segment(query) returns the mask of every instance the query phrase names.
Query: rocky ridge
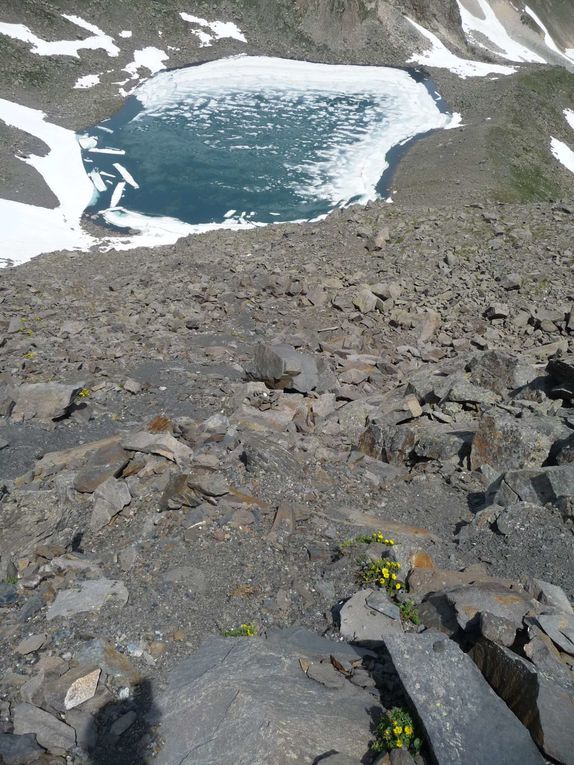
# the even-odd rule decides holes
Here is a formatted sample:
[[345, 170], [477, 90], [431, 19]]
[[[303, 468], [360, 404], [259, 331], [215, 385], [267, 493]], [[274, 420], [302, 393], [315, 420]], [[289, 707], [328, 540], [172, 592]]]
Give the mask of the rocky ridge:
[[[574, 501], [574, 321], [571, 242], [574, 208], [563, 204], [478, 206], [436, 210], [378, 204], [341, 211], [318, 224], [188, 238], [169, 248], [93, 257], [53, 254], [3, 272], [0, 288], [0, 407], [0, 580], [0, 762], [13, 763], [221, 763], [221, 757], [252, 763], [327, 762], [340, 765], [362, 762], [572, 762], [574, 686], [573, 541]], [[422, 747], [379, 753], [375, 745], [389, 710], [408, 710]]]

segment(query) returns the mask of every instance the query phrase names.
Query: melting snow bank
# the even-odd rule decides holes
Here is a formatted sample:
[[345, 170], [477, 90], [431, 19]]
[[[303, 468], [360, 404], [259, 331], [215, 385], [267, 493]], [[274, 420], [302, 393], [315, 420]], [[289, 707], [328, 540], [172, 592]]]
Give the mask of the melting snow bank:
[[[388, 165], [386, 156], [391, 148], [429, 130], [454, 127], [460, 124], [460, 116], [443, 113], [423, 83], [417, 82], [405, 71], [378, 67], [334, 66], [261, 57], [237, 57], [212, 62], [199, 66], [162, 73], [144, 83], [135, 93], [147, 112], [159, 112], [176, 107], [199, 94], [214, 102], [222, 92], [264, 93], [270, 91], [302, 97], [313, 93], [356, 94], [382, 98], [389, 107], [384, 124], [377, 123], [356, 141], [354, 136], [325, 160], [321, 191], [339, 205], [359, 200], [366, 201], [377, 197], [376, 186]], [[94, 138], [77, 137], [73, 132], [48, 122], [42, 112], [0, 99], [0, 121], [40, 138], [50, 149], [45, 157], [32, 156], [24, 160], [39, 172], [58, 199], [58, 207], [51, 209], [0, 199], [0, 212], [4, 225], [0, 264], [17, 264], [40, 254], [64, 249], [85, 250], [95, 246], [101, 249], [123, 249], [172, 243], [185, 235], [217, 229], [240, 229], [260, 225], [240, 214], [223, 220], [192, 225], [173, 218], [148, 216], [120, 207], [105, 210], [102, 216], [106, 222], [130, 231], [124, 236], [95, 237], [82, 229], [81, 220], [83, 212], [105, 187], [105, 182], [92, 163], [89, 175], [82, 160], [80, 141], [91, 157], [102, 156], [101, 151], [119, 152], [113, 149], [98, 149]], [[116, 163], [118, 189], [114, 201], [116, 205], [129, 188], [136, 189], [138, 182], [124, 166]]]
[[431, 48], [423, 53], [416, 54], [406, 63], [414, 63], [439, 68], [445, 68], [463, 79], [470, 77], [482, 77], [492, 74], [510, 75], [516, 72], [515, 67], [487, 63], [460, 58], [450, 51], [440, 40], [437, 36], [408, 17], [407, 19], [431, 44]]
[[[551, 151], [554, 157], [565, 167], [571, 172], [574, 173], [574, 151], [565, 143], [553, 137], [551, 139]], [[572, 129], [574, 130], [574, 112], [570, 109], [564, 109], [564, 115], [566, 120]]]
[[22, 24], [15, 24], [0, 22], [0, 34], [22, 41], [31, 45], [31, 51], [37, 55], [46, 56], [57, 55], [79, 57], [78, 51], [87, 49], [91, 50], [104, 49], [110, 57], [117, 57], [121, 51], [112, 38], [96, 26], [75, 15], [62, 14], [68, 21], [85, 30], [92, 32], [92, 36], [83, 39], [67, 41], [46, 41], [38, 37], [27, 27]]

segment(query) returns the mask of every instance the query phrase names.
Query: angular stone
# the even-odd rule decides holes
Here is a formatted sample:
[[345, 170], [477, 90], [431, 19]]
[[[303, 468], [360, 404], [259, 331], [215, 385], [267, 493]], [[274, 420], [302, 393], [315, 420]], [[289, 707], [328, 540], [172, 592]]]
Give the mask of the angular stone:
[[128, 592], [123, 582], [105, 579], [89, 580], [80, 583], [77, 589], [59, 590], [53, 603], [49, 606], [46, 617], [49, 622], [58, 617], [68, 617], [80, 613], [97, 611], [108, 599], [113, 598], [124, 604], [128, 601]]
[[56, 754], [62, 754], [76, 745], [75, 730], [44, 710], [27, 703], [21, 703], [15, 707], [13, 715], [14, 731], [18, 735], [31, 733], [35, 735], [39, 744], [50, 752]]
[[117, 477], [129, 462], [130, 458], [130, 454], [125, 450], [121, 446], [117, 441], [108, 446], [98, 449], [91, 457], [87, 465], [78, 472], [74, 480], [74, 488], [78, 491], [88, 493], [94, 492], [100, 484], [111, 478]]
[[452, 460], [461, 460], [468, 454], [473, 434], [465, 430], [457, 431], [424, 430], [419, 436], [418, 440], [414, 448], [414, 452], [417, 457], [433, 460], [439, 460], [443, 461]]
[[503, 319], [507, 318], [510, 314], [510, 310], [508, 305], [503, 303], [493, 303], [485, 312], [485, 317], [491, 320], [496, 319]]
[[215, 497], [219, 497], [229, 493], [229, 486], [225, 478], [220, 474], [211, 470], [198, 468], [194, 468], [187, 477], [187, 484], [189, 488], [197, 490], [206, 496]]
[[550, 417], [528, 417], [516, 418], [504, 412], [492, 411], [482, 416], [472, 443], [471, 454], [471, 467], [474, 471], [486, 463], [499, 472], [542, 466], [548, 459], [554, 442], [570, 433], [558, 418]]
[[114, 478], [109, 478], [98, 486], [94, 493], [95, 500], [101, 499], [105, 501], [112, 507], [115, 512], [119, 512], [131, 502], [131, 495], [126, 482], [122, 480], [118, 480]]
[[311, 679], [329, 688], [339, 689], [344, 687], [346, 682], [344, 676], [339, 672], [335, 668], [329, 660], [321, 662], [311, 663], [307, 670], [307, 676]]
[[536, 469], [514, 470], [507, 471], [488, 491], [488, 501], [505, 507], [518, 501], [527, 502], [540, 505], [544, 505], [549, 502], [555, 504], [560, 497], [574, 497], [574, 464], [552, 466]]
[[529, 730], [535, 742], [550, 757], [564, 765], [574, 765], [574, 695], [566, 689], [539, 673], [533, 665], [506, 648], [487, 641], [481, 641], [474, 646], [471, 655], [491, 687], [497, 692], [516, 716]]
[[562, 651], [574, 655], [574, 614], [554, 614], [537, 616], [537, 621], [542, 629]]
[[16, 401], [10, 417], [16, 421], [23, 421], [36, 418], [41, 421], [51, 421], [65, 416], [73, 403], [77, 394], [84, 386], [82, 382], [75, 385], [66, 385], [58, 383], [33, 383], [21, 385], [16, 392]]
[[298, 352], [290, 346], [285, 344], [269, 345], [259, 344], [256, 349], [252, 368], [249, 372], [254, 379], [264, 381], [270, 388], [295, 390], [301, 393], [309, 393], [317, 387], [319, 381], [317, 363], [312, 356]]
[[168, 433], [151, 433], [142, 431], [126, 437], [123, 442], [123, 447], [127, 450], [159, 455], [182, 466], [190, 463], [193, 457], [193, 451], [187, 446], [172, 435]]
[[513, 354], [497, 350], [490, 350], [478, 354], [469, 362], [466, 368], [469, 373], [470, 380], [474, 385], [491, 390], [499, 395], [505, 395], [507, 391], [523, 387], [534, 380], [539, 373], [535, 366], [526, 363]]
[[259, 638], [212, 639], [172, 673], [165, 691], [157, 703], [157, 718], [161, 725], [163, 746], [157, 756], [156, 765], [202, 765], [222, 762], [222, 752], [229, 762], [253, 765], [283, 765], [287, 762], [309, 765], [326, 752], [337, 752], [360, 760], [370, 746], [373, 696], [345, 680], [342, 688], [330, 688], [309, 678], [301, 669], [300, 658], [312, 663], [328, 660], [332, 654], [341, 662], [358, 660], [361, 654], [359, 650], [347, 645], [325, 640], [301, 629], [272, 632], [267, 640]]
[[362, 434], [359, 441], [359, 449], [367, 455], [391, 464], [400, 464], [408, 460], [419, 438], [419, 431], [407, 425], [379, 425], [372, 422]]
[[47, 640], [47, 636], [44, 632], [43, 634], [32, 635], [24, 639], [15, 647], [15, 652], [23, 656], [38, 651], [44, 646]]
[[562, 588], [540, 579], [532, 578], [527, 585], [527, 590], [538, 600], [542, 603], [550, 606], [570, 615], [574, 614], [574, 610], [567, 596]]
[[44, 750], [37, 744], [35, 736], [31, 733], [22, 735], [17, 735], [6, 733], [0, 733], [0, 762], [6, 765], [29, 765], [39, 759]]
[[[90, 699], [95, 695], [101, 673], [101, 669], [97, 668], [86, 674], [84, 674], [73, 681], [67, 691], [64, 700], [64, 706], [67, 711], [79, 706]], [[66, 674], [61, 679], [62, 682], [66, 680]]]
[[385, 638], [385, 643], [403, 686], [422, 725], [435, 762], [439, 765], [534, 765], [543, 765], [544, 761], [528, 732], [486, 682], [471, 658], [464, 653], [455, 642], [439, 634], [428, 631], [421, 634], [392, 635]]
[[139, 682], [140, 676], [138, 672], [131, 663], [128, 657], [116, 650], [112, 644], [100, 639], [93, 639], [82, 644], [75, 654], [75, 660], [86, 665], [98, 666], [106, 674], [118, 679], [118, 681], [124, 684], [133, 684]]
[[379, 300], [375, 294], [368, 287], [364, 287], [357, 293], [353, 297], [353, 304], [357, 309], [359, 311], [364, 314], [369, 313], [376, 310]]
[[466, 585], [450, 590], [446, 594], [447, 599], [456, 610], [457, 620], [461, 628], [465, 630], [471, 629], [479, 624], [480, 615], [485, 612], [497, 617], [503, 618], [521, 628], [523, 619], [531, 607], [528, 597], [517, 591], [511, 590], [495, 581], [476, 584]]
[[546, 370], [551, 377], [559, 384], [564, 384], [570, 386], [574, 386], [574, 354], [553, 359], [551, 359], [547, 365]]
[[499, 616], [494, 615], [487, 611], [482, 611], [480, 615], [479, 627], [481, 635], [486, 639], [505, 646], [512, 646], [515, 642], [517, 631], [517, 624], [509, 620]]
[[[381, 641], [387, 635], [393, 633], [403, 633], [399, 610], [398, 620], [395, 616], [389, 616], [381, 610], [381, 602], [380, 598], [371, 601], [376, 607], [369, 604], [369, 600], [376, 594], [374, 590], [367, 588], [357, 592], [344, 604], [340, 611], [340, 633], [346, 640], [358, 642], [365, 641]], [[385, 610], [393, 611], [389, 608]]]

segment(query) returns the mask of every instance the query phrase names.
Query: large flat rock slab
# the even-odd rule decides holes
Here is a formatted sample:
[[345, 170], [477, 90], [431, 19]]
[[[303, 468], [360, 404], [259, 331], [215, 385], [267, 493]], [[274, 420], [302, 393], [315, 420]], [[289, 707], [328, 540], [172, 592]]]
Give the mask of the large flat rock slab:
[[463, 653], [457, 644], [440, 634], [429, 631], [418, 635], [387, 636], [385, 642], [399, 676], [425, 731], [427, 741], [438, 765], [541, 765], [545, 762], [527, 730], [488, 684], [470, 657]]
[[360, 760], [368, 751], [374, 710], [378, 707], [372, 695], [353, 685], [340, 674], [341, 683], [325, 683], [305, 673], [304, 668], [334, 655], [341, 662], [359, 660], [361, 651], [346, 644], [331, 642], [304, 630], [285, 630], [273, 634], [268, 638], [212, 639], [173, 672], [163, 695], [158, 702], [160, 734], [165, 743], [156, 761], [156, 765], [221, 765], [222, 761], [255, 765], [284, 765], [288, 762], [310, 765], [323, 755], [337, 752]]

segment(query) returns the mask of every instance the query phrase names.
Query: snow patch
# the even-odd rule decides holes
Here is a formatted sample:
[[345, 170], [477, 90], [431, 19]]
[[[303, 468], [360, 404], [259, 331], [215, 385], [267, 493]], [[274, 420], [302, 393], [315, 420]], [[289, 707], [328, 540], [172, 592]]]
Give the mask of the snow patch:
[[88, 89], [95, 86], [100, 83], [101, 74], [89, 74], [78, 78], [74, 86], [74, 89]]
[[470, 77], [483, 77], [495, 73], [505, 75], [510, 75], [516, 72], [516, 67], [493, 64], [460, 58], [450, 51], [437, 36], [411, 19], [407, 17], [408, 21], [430, 42], [432, 47], [423, 53], [414, 54], [407, 62], [439, 68], [445, 68], [463, 79]]
[[132, 37], [132, 33], [133, 34], [131, 30], [122, 30], [119, 34], [120, 37], [124, 39], [128, 39]]
[[57, 55], [79, 57], [79, 51], [87, 49], [93, 50], [98, 49], [105, 50], [110, 57], [117, 57], [121, 51], [112, 38], [96, 26], [75, 15], [62, 14], [63, 17], [77, 26], [93, 33], [92, 36], [80, 40], [46, 41], [38, 37], [26, 26], [22, 24], [12, 24], [0, 21], [0, 34], [22, 41], [31, 45], [31, 51], [37, 55], [46, 56]]
[[132, 79], [139, 78], [139, 68], [146, 68], [152, 75], [166, 68], [164, 62], [169, 59], [169, 55], [164, 51], [158, 48], [151, 46], [141, 49], [134, 50], [134, 60], [123, 69], [129, 73]]
[[[510, 61], [519, 62], [548, 63], [546, 60], [530, 49], [524, 46], [512, 38], [489, 4], [488, 0], [475, 0], [485, 18], [475, 16], [463, 6], [461, 0], [457, 0], [462, 21], [462, 27], [469, 42]], [[493, 47], [488, 47], [483, 41], [484, 37], [490, 41]]]
[[546, 27], [541, 20], [529, 6], [525, 6], [525, 11], [534, 21], [542, 31], [544, 34], [544, 42], [549, 49], [561, 57], [566, 58], [570, 64], [574, 63], [574, 56], [569, 56], [567, 50], [565, 53], [560, 50], [554, 41]]
[[564, 114], [565, 118], [572, 129], [574, 130], [574, 111], [570, 109], [564, 109]]
[[[238, 26], [232, 22], [223, 22], [219, 21], [209, 22], [202, 18], [181, 11], [180, 17], [187, 22], [203, 28], [189, 30], [199, 38], [200, 42], [200, 47], [206, 47], [212, 45], [214, 40], [226, 38], [234, 39], [246, 43], [247, 41]], [[208, 28], [210, 32], [205, 31]]]
[[554, 157], [565, 167], [571, 172], [574, 173], [574, 151], [571, 150], [567, 144], [553, 137], [551, 139], [551, 150]]

